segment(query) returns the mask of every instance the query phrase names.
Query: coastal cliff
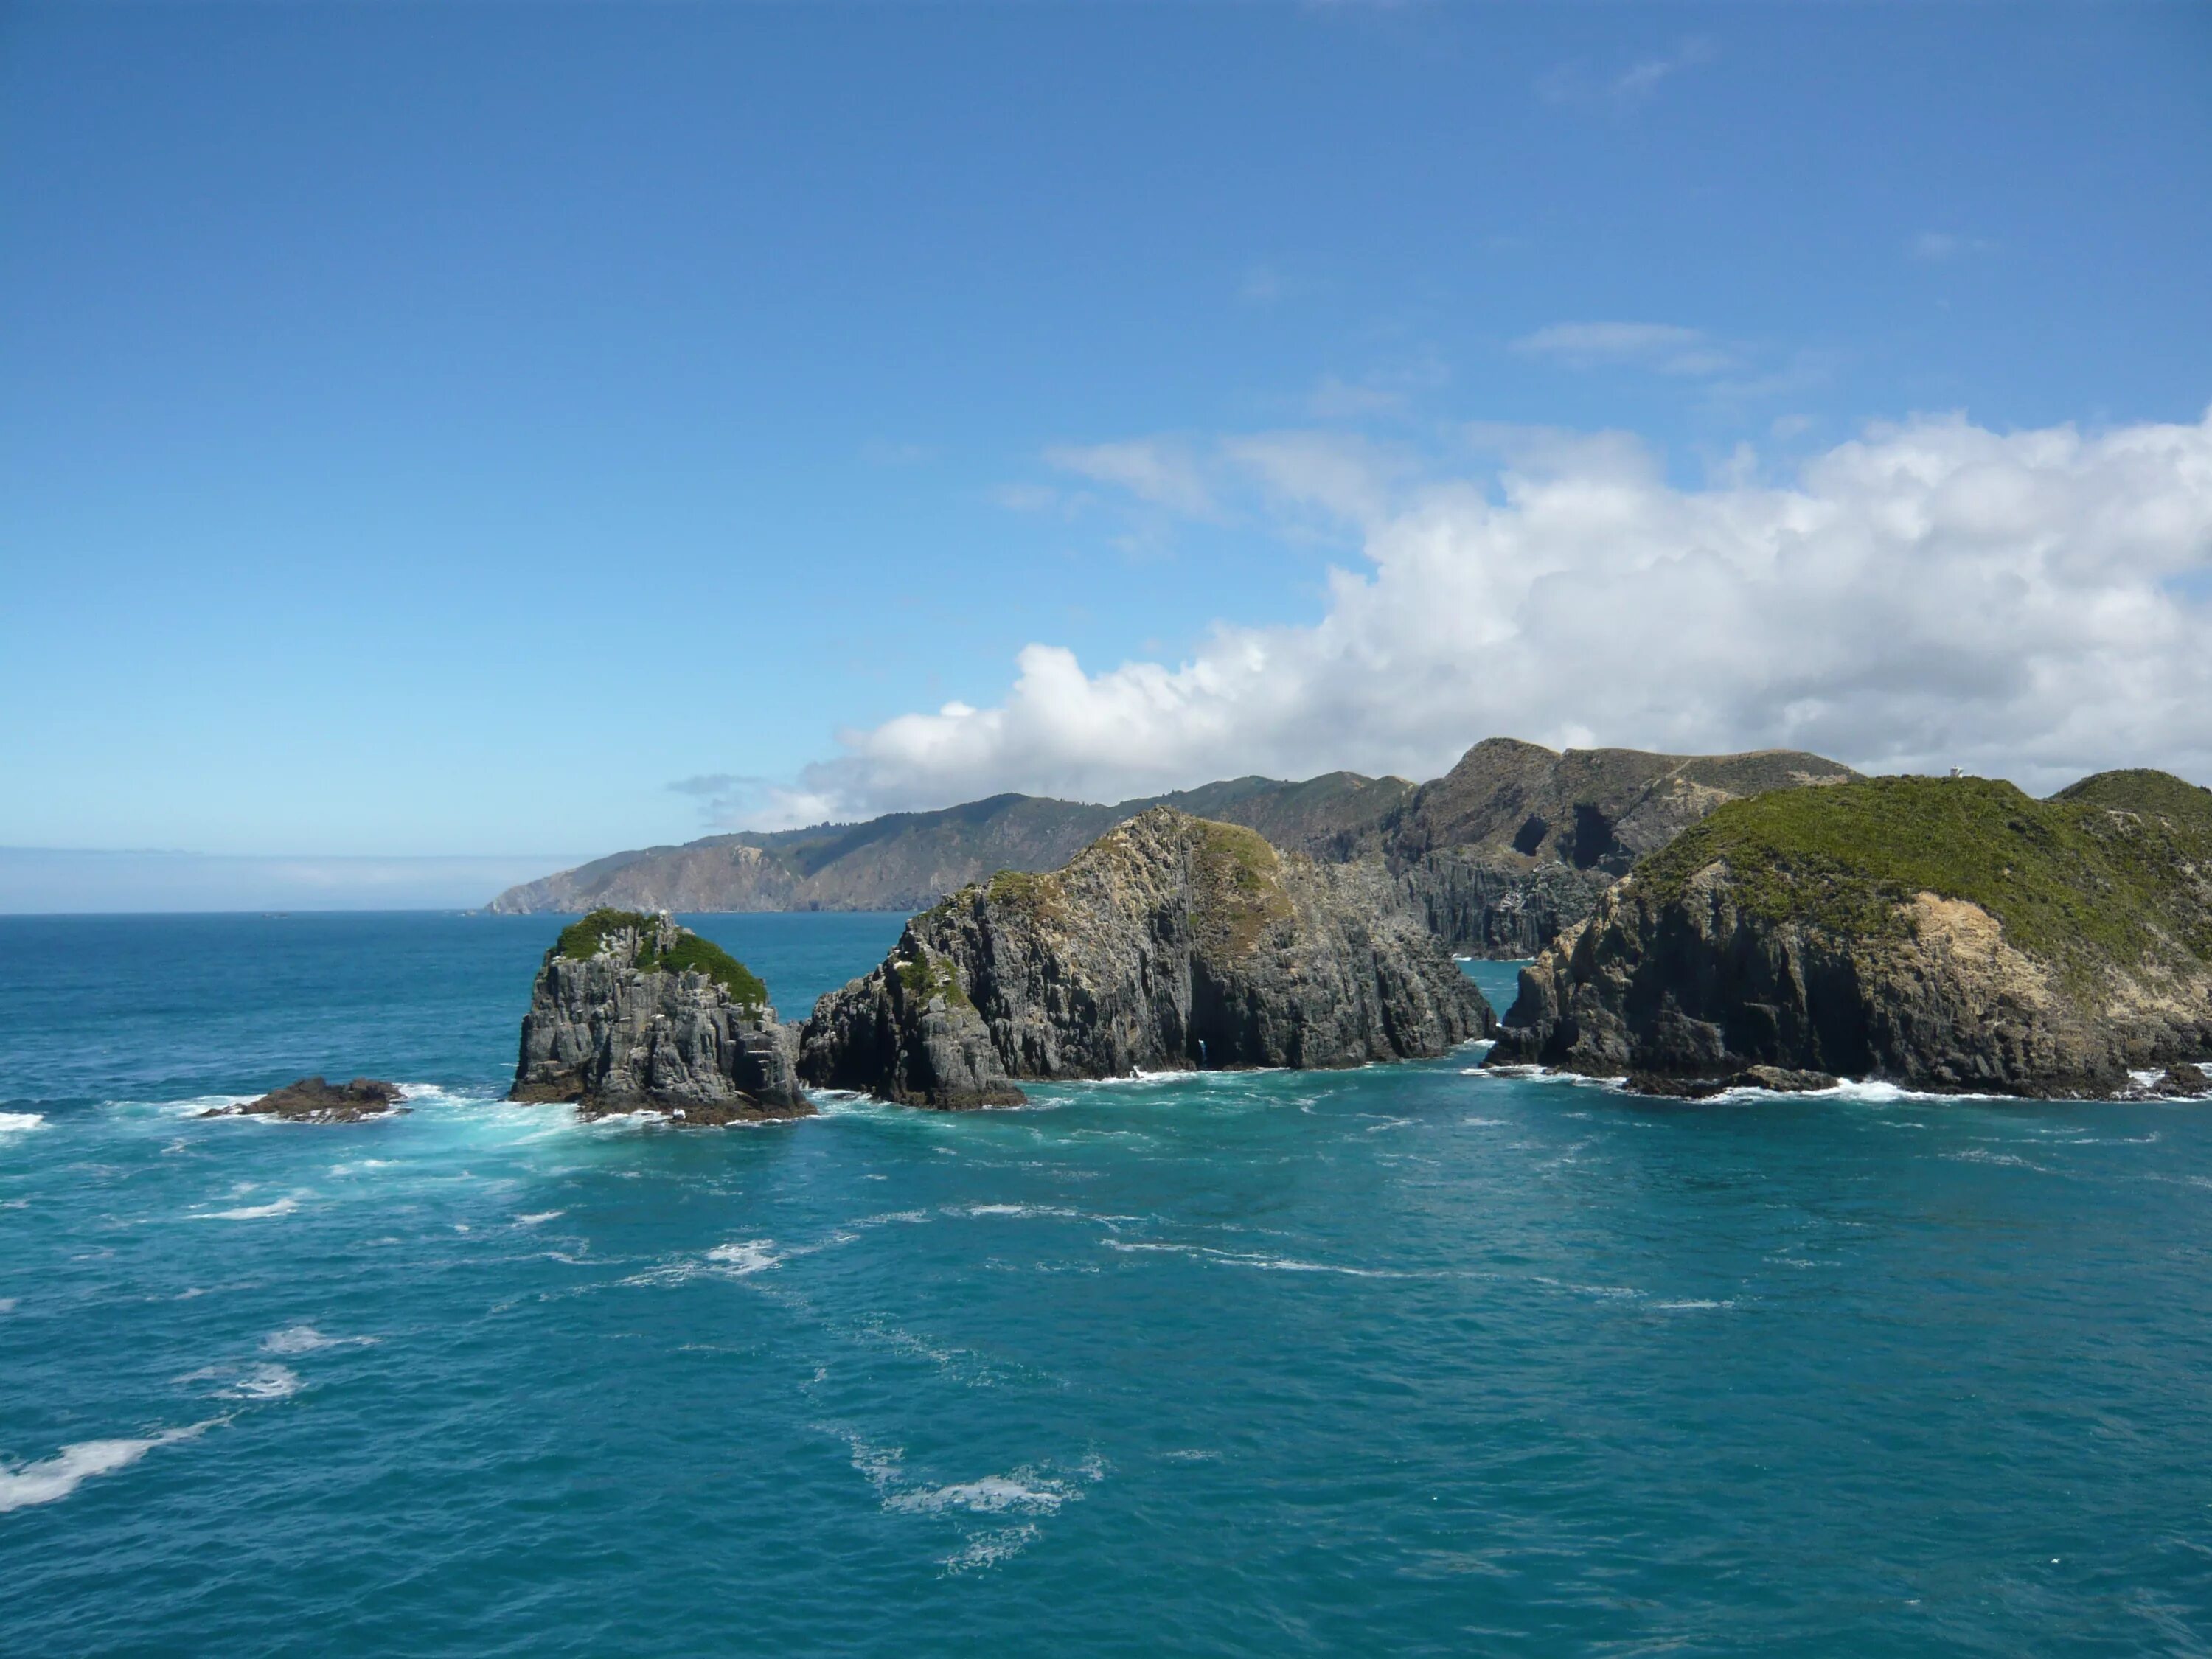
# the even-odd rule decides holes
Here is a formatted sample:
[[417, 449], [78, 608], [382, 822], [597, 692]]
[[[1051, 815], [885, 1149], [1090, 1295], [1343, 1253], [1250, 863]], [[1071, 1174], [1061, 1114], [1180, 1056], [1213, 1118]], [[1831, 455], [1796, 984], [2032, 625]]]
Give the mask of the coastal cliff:
[[2158, 771], [2102, 773], [2042, 802], [2000, 781], [1885, 777], [1726, 803], [1643, 864], [1527, 969], [1488, 1064], [1537, 1063], [1595, 1075], [1645, 1074], [1650, 1084], [1723, 1079], [1759, 1067], [1888, 1079], [1929, 1091], [2101, 1097], [2127, 1090], [2130, 1068], [2181, 1066], [2212, 1052], [2212, 793]]
[[1613, 881], [1729, 800], [1765, 792], [1838, 783], [1857, 776], [1850, 768], [1804, 751], [1769, 750], [1724, 756], [1690, 757], [1617, 749], [1558, 751], [1511, 738], [1491, 738], [1473, 746], [1446, 775], [1422, 786], [1345, 853], [1371, 851], [1383, 858], [1399, 880], [1404, 899], [1455, 951], [1498, 960], [1534, 956], [1563, 931], [1589, 916]]
[[795, 1030], [778, 1023], [762, 982], [726, 952], [663, 916], [601, 908], [567, 928], [544, 959], [524, 1020], [513, 1101], [575, 1102], [587, 1118], [647, 1109], [690, 1126], [808, 1115], [813, 1109], [797, 1081]]
[[912, 918], [892, 955], [872, 973], [823, 998], [803, 1029], [800, 1073], [815, 1085], [863, 1091], [897, 1103], [949, 1108], [1018, 1103], [1020, 1081], [1124, 1076], [1137, 1071], [1261, 1066], [1332, 1067], [1437, 1054], [1495, 1029], [1494, 1013], [1426, 929], [1398, 908], [1389, 874], [1376, 865], [1330, 866], [1279, 850], [1254, 831], [1157, 807], [1109, 831], [1051, 875], [1004, 872]]

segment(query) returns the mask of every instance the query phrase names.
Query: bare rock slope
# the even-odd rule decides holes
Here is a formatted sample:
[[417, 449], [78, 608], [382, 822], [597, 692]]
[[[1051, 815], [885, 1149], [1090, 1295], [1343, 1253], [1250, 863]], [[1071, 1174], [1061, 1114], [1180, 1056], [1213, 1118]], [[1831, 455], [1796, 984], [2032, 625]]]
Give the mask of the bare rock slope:
[[1643, 864], [1527, 969], [1490, 1065], [1536, 1062], [1591, 1074], [1643, 1073], [1652, 1080], [1724, 1079], [1757, 1067], [1880, 1078], [1933, 1091], [2103, 1096], [2128, 1089], [2130, 1069], [2166, 1066], [2177, 1080], [2212, 1048], [2212, 793], [2160, 772], [2103, 773], [2041, 802], [2002, 782], [1978, 779], [1878, 778], [1820, 790], [1769, 793], [1725, 805]]
[[1337, 866], [1280, 851], [1253, 830], [1157, 807], [1110, 830], [1051, 875], [1004, 872], [912, 918], [891, 957], [872, 973], [823, 998], [803, 1030], [800, 1069], [807, 1082], [912, 1104], [952, 1108], [1018, 1103], [1020, 1081], [1124, 1076], [1139, 1069], [1267, 1066], [1332, 1067], [1437, 1054], [1495, 1029], [1493, 1012], [1430, 933], [1398, 907], [1388, 873], [1373, 863]]
[[544, 959], [522, 1025], [516, 1080], [509, 1098], [522, 1102], [576, 1102], [587, 1117], [647, 1109], [690, 1125], [716, 1125], [743, 1119], [799, 1116], [813, 1111], [796, 1078], [796, 1030], [778, 1023], [762, 982], [719, 947], [663, 917], [601, 908], [565, 930]]

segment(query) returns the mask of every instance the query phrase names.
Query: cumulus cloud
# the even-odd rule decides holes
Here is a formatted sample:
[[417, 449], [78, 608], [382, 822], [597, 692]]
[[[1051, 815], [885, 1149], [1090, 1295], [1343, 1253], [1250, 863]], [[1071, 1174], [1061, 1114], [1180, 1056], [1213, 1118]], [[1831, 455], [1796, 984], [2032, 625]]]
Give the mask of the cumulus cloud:
[[[1968, 767], [2045, 789], [2105, 765], [2151, 763], [2211, 780], [2212, 415], [2200, 424], [2140, 424], [2090, 435], [2069, 427], [2000, 434], [1954, 416], [1872, 428], [1771, 482], [1737, 467], [1704, 488], [1680, 487], [1632, 439], [1539, 434], [1516, 447], [1485, 430], [1505, 459], [1494, 475], [1408, 477], [1393, 457], [1320, 440], [1303, 452], [1288, 434], [1218, 445], [1207, 466], [1256, 468], [1282, 499], [1344, 519], [1362, 550], [1356, 566], [1331, 572], [1323, 613], [1307, 627], [1219, 626], [1191, 659], [1087, 671], [1069, 649], [1038, 642], [1018, 653], [1014, 682], [996, 707], [950, 706], [841, 734], [843, 752], [801, 780], [809, 806], [847, 815], [947, 803], [1011, 788], [1106, 800], [1254, 770], [1299, 777], [1339, 767], [1433, 776], [1477, 738], [1507, 733], [1559, 745], [1626, 744], [1686, 752], [1803, 746], [1879, 770]], [[1218, 486], [1188, 453], [1189, 496], [1212, 504]], [[1131, 467], [1128, 489], [1158, 489], [1150, 473]]]

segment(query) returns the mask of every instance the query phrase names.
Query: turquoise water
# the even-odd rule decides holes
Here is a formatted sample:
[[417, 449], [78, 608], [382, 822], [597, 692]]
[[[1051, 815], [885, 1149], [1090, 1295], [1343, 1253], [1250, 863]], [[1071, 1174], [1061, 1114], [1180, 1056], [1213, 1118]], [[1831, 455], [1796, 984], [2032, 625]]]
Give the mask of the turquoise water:
[[[497, 1104], [548, 918], [304, 917], [0, 920], [0, 1650], [9, 1654], [2075, 1654], [2212, 1653], [2212, 1123], [2203, 1106], [1931, 1102], [1863, 1090], [1846, 1099], [1654, 1104], [1577, 1083], [1470, 1075], [1477, 1054], [1352, 1073], [1221, 1075], [1039, 1091], [1032, 1110], [947, 1117], [845, 1103], [799, 1124], [689, 1133]], [[698, 918], [767, 976], [787, 1014], [881, 955], [898, 917]], [[411, 1116], [347, 1127], [193, 1120], [189, 1111], [315, 1070], [418, 1085]], [[1501, 1000], [1511, 971], [1475, 967]]]

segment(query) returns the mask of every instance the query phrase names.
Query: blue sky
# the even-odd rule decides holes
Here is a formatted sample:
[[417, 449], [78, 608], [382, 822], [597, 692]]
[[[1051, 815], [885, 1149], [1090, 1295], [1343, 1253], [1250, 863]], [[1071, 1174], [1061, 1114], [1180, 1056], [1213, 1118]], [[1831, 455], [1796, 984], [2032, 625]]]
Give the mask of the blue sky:
[[[460, 6], [258, 5], [0, 9], [0, 847], [544, 862], [749, 823], [945, 803], [1000, 787], [1108, 795], [1245, 770], [1435, 770], [1483, 735], [1707, 748], [1800, 739], [1869, 767], [1965, 761], [2033, 783], [2120, 758], [2206, 773], [2212, 735], [2191, 708], [2207, 595], [2205, 417], [2212, 385], [2212, 12], [2200, 7]], [[1823, 524], [1832, 553], [1728, 589], [1696, 574], [1745, 521]], [[1661, 662], [1646, 647], [1723, 614], [1769, 642], [1829, 617], [1847, 650], [1815, 674], [1801, 642], [1753, 672], [1724, 629]], [[1984, 617], [2007, 654], [1924, 674], [1929, 631]], [[1937, 527], [1846, 569], [1840, 553], [1926, 509]], [[1935, 468], [1982, 491], [1902, 501], [1882, 483]], [[2057, 644], [2069, 614], [2109, 624], [2096, 650]], [[1550, 586], [1507, 593], [1515, 560], [1542, 562]], [[1900, 584], [1937, 596], [1911, 614], [1883, 609]]]

